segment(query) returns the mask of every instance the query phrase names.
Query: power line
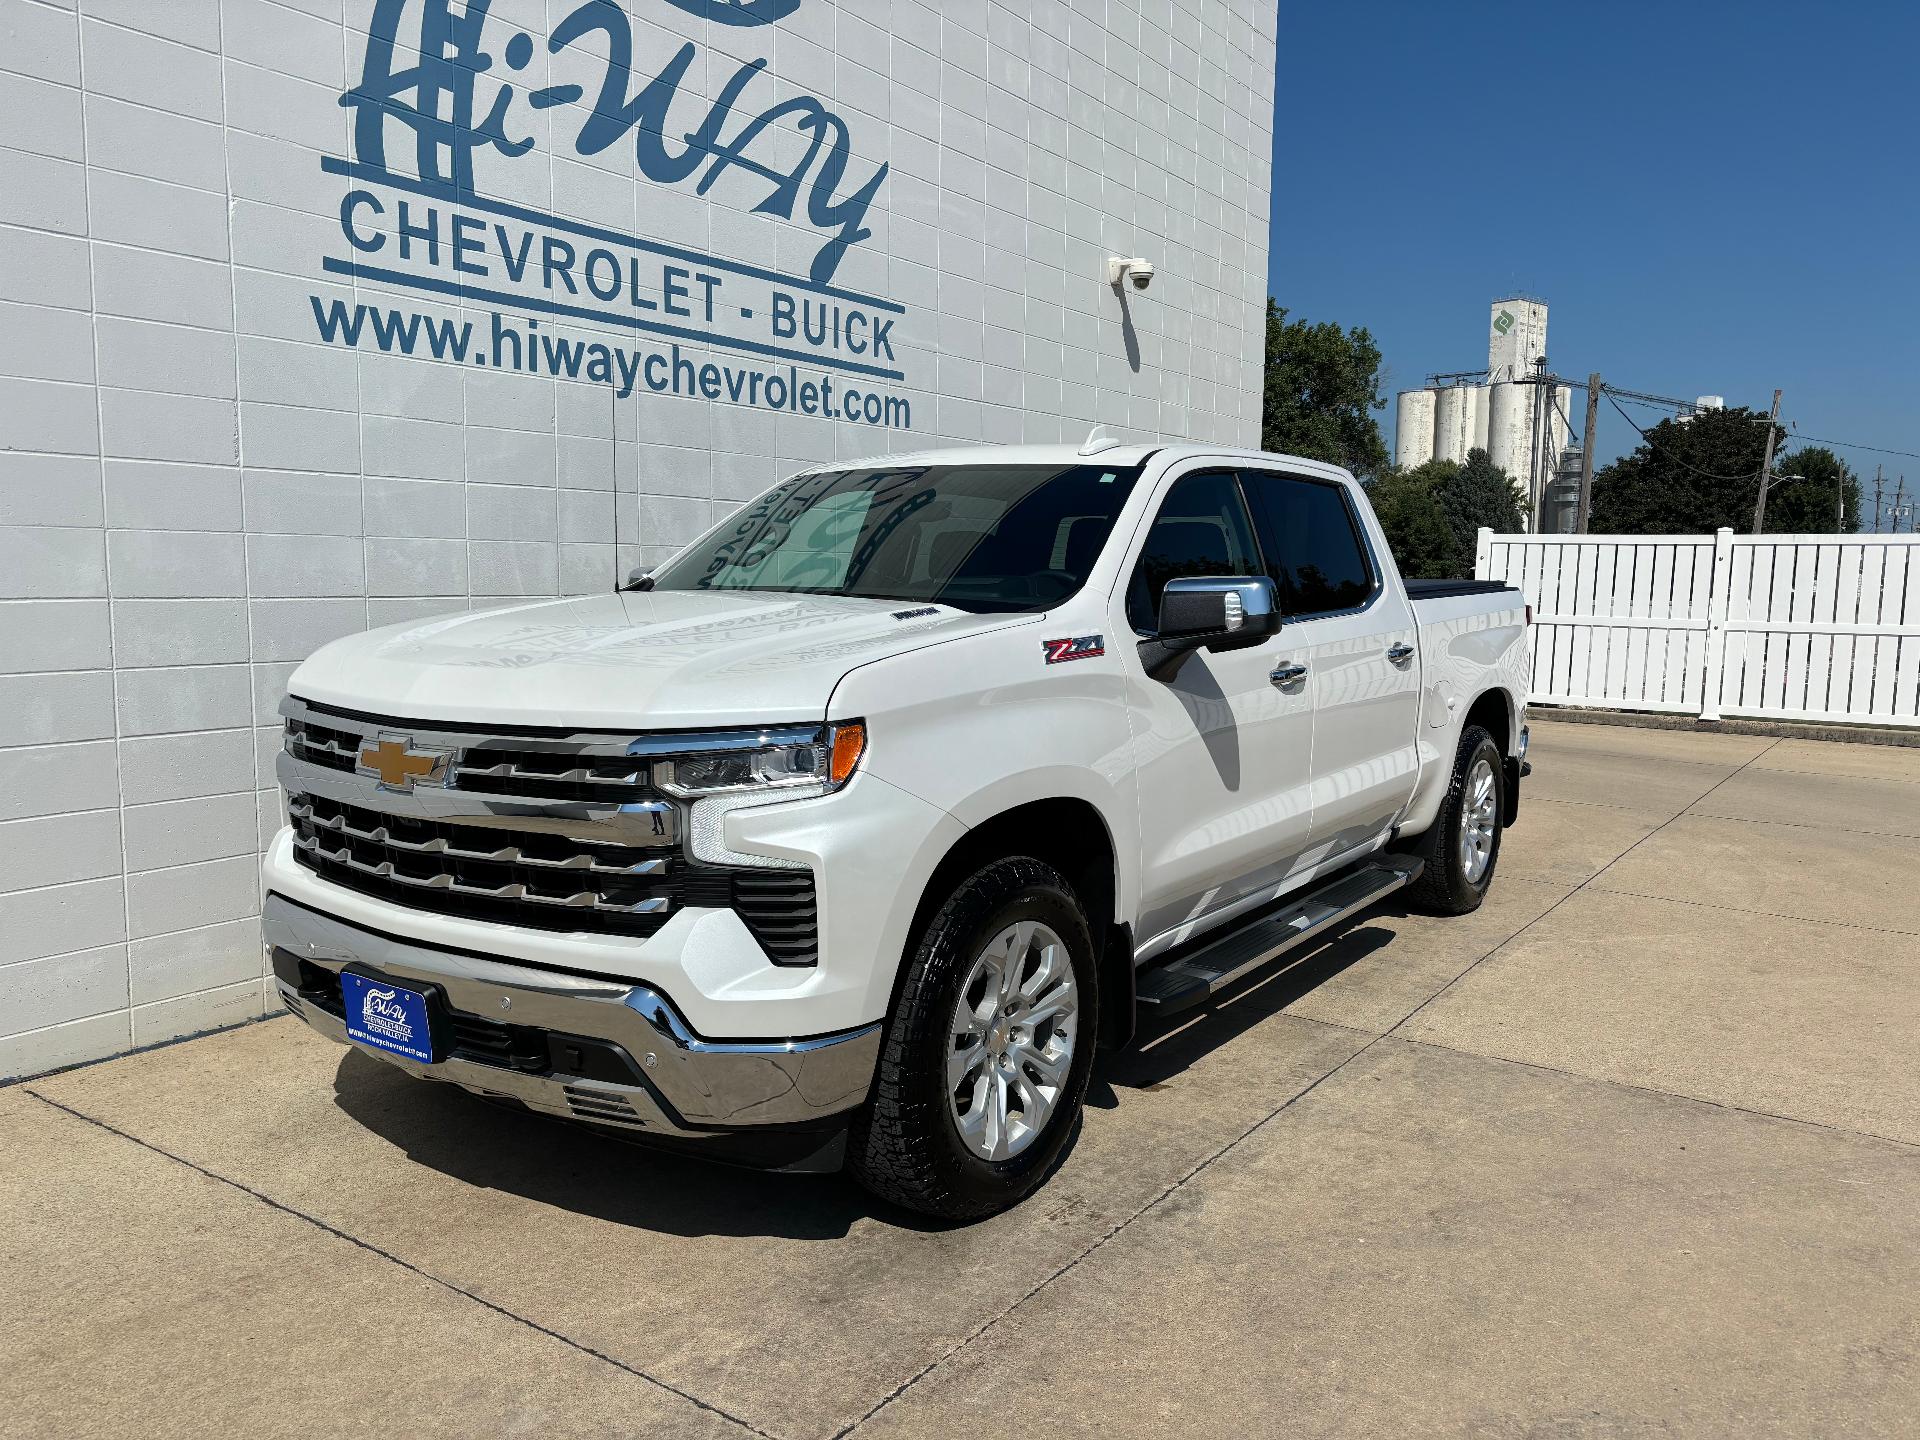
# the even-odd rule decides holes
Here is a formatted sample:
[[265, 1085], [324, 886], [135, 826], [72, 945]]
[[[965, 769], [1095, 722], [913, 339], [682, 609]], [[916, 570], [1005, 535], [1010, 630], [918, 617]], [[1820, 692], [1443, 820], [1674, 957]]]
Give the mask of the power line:
[[1623, 391], [1607, 385], [1606, 392], [1610, 398], [1618, 398], [1625, 399], [1630, 403], [1656, 409], [1672, 409], [1671, 405], [1630, 392]]
[[[1798, 432], [1789, 425], [1787, 441], [1833, 446], [1907, 458], [1920, 459], [1920, 452], [1910, 451], [1855, 442], [1811, 436]], [[1756, 414], [1745, 417], [1755, 423], [1764, 423], [1767, 417]]]
[[1650, 448], [1666, 456], [1669, 460], [1694, 474], [1707, 479], [1723, 482], [1747, 481], [1753, 479], [1753, 475], [1722, 475], [1702, 470], [1668, 451], [1652, 440], [1649, 433], [1636, 424], [1610, 392], [1603, 387], [1603, 393], [1619, 414]]
[[1855, 442], [1826, 439], [1804, 435], [1789, 431], [1789, 437], [1792, 441], [1823, 445], [1836, 446], [1907, 458], [1920, 459], [1920, 453], [1870, 445]]

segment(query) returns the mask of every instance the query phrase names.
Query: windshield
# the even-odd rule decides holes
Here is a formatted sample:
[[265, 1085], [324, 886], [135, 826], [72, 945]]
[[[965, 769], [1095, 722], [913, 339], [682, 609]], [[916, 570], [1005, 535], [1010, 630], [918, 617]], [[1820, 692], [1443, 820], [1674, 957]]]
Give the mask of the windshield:
[[777, 486], [714, 529], [654, 575], [654, 589], [776, 591], [935, 603], [975, 611], [1023, 611], [1049, 608], [1072, 596], [1085, 582], [1139, 473], [1139, 468], [1090, 465], [928, 466], [814, 472]]

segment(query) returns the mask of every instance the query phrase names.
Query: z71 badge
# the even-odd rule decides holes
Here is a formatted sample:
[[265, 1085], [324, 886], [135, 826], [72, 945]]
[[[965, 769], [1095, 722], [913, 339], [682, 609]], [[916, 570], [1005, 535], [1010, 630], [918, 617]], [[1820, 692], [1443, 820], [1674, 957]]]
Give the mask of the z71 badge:
[[1098, 634], [1080, 637], [1046, 640], [1041, 642], [1046, 663], [1050, 665], [1060, 663], [1098, 657], [1105, 654], [1103, 636]]

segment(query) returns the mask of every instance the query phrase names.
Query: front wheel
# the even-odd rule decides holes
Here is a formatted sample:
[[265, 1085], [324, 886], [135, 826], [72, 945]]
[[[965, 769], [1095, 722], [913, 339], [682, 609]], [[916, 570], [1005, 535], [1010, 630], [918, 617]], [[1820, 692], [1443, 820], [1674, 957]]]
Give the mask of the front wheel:
[[1491, 884], [1497, 864], [1502, 834], [1502, 756], [1490, 733], [1480, 726], [1469, 726], [1462, 735], [1446, 797], [1430, 829], [1417, 840], [1417, 850], [1426, 863], [1420, 878], [1408, 891], [1416, 907], [1440, 915], [1462, 915], [1478, 908]]
[[1053, 868], [1029, 857], [1012, 857], [988, 864], [954, 889], [916, 940], [882, 1051], [871, 1101], [854, 1125], [848, 1165], [862, 1184], [888, 1200], [924, 1213], [952, 1219], [982, 1218], [1016, 1203], [1044, 1180], [1074, 1128], [1084, 1099], [1097, 1031], [1097, 981], [1090, 926], [1072, 890]]

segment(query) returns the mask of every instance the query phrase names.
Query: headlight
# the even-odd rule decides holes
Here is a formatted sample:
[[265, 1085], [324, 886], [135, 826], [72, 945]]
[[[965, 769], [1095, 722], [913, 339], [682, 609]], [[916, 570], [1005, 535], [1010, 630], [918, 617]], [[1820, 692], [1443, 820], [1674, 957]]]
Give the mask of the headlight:
[[864, 722], [854, 721], [829, 725], [805, 739], [679, 757], [658, 762], [653, 775], [659, 788], [678, 797], [695, 797], [725, 793], [768, 792], [805, 787], [818, 794], [837, 790], [851, 778], [865, 749]]

